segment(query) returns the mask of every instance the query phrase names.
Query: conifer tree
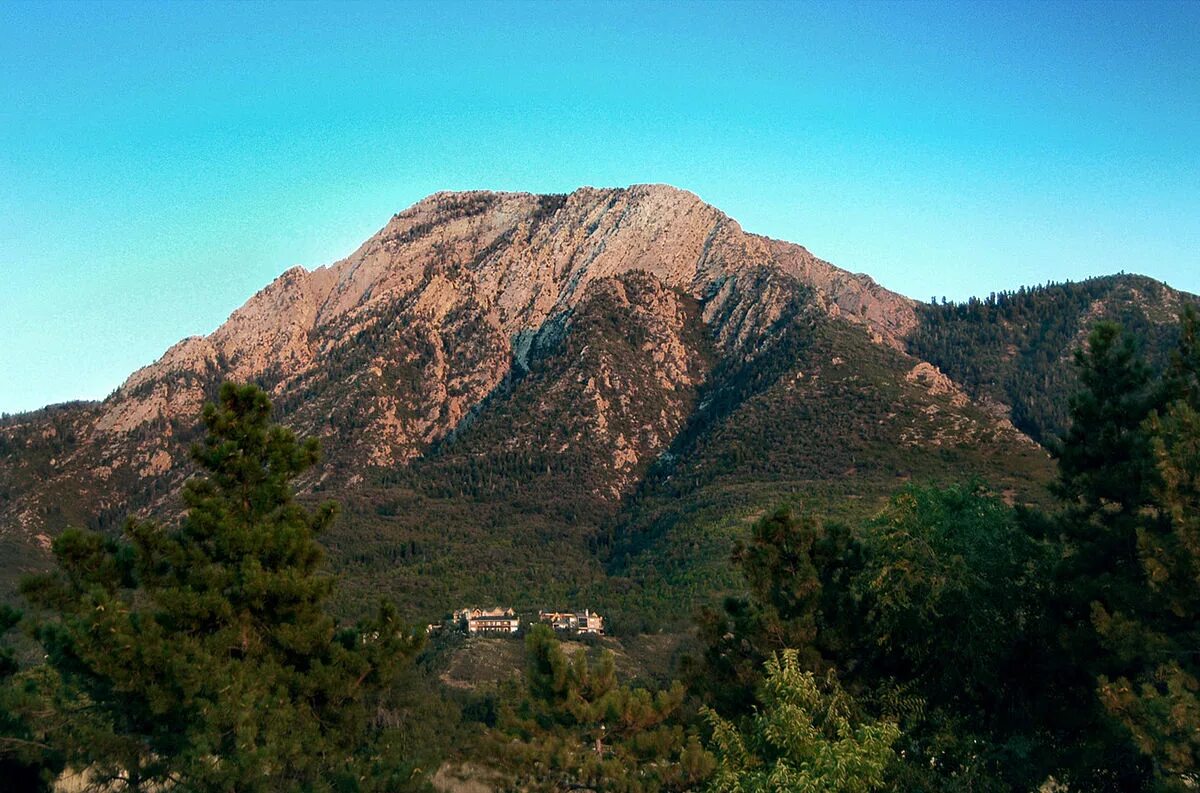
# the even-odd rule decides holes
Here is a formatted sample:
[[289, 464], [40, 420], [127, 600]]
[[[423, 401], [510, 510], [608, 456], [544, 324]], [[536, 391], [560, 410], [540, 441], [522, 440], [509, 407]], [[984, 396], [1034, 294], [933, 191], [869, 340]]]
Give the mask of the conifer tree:
[[821, 574], [837, 575], [846, 560], [831, 558], [848, 552], [838, 533], [829, 533], [810, 515], [798, 515], [785, 506], [764, 517], [753, 525], [749, 542], [736, 545], [731, 559], [747, 580], [750, 598], [727, 598], [722, 614], [709, 609], [700, 614], [699, 633], [705, 646], [703, 668], [695, 670], [697, 683], [705, 700], [727, 716], [749, 708], [766, 662], [776, 650], [793, 649], [804, 669], [818, 669], [822, 663], [818, 645], [818, 619], [824, 595]]
[[1145, 596], [1144, 578], [1138, 551], [1138, 534], [1147, 520], [1146, 510], [1157, 475], [1153, 460], [1151, 438], [1145, 424], [1158, 405], [1162, 393], [1128, 335], [1115, 323], [1099, 323], [1090, 335], [1086, 349], [1075, 353], [1081, 387], [1071, 400], [1072, 424], [1059, 451], [1059, 493], [1066, 505], [1061, 518], [1063, 545], [1058, 580], [1067, 651], [1092, 675], [1125, 671], [1130, 663], [1099, 645], [1093, 624], [1136, 609]]
[[[21, 671], [14, 651], [8, 647], [0, 647], [0, 779], [13, 789], [33, 793], [50, 790], [63, 765], [62, 755], [46, 743], [43, 733], [47, 719], [34, 717], [34, 712], [45, 710], [45, 700], [42, 694], [44, 675], [34, 670]], [[21, 613], [7, 605], [0, 605], [0, 637], [20, 623]]]
[[1152, 469], [1149, 442], [1142, 425], [1157, 405], [1150, 369], [1137, 350], [1135, 340], [1114, 323], [1101, 321], [1091, 332], [1085, 349], [1076, 351], [1075, 362], [1081, 387], [1070, 401], [1072, 423], [1059, 449], [1060, 491], [1065, 500], [1084, 518], [1098, 518], [1103, 524], [1128, 520], [1148, 498]]
[[[1197, 344], [1197, 313], [1190, 307], [1182, 312], [1179, 344], [1163, 377], [1152, 381], [1144, 364], [1132, 353], [1133, 343], [1114, 325], [1101, 324], [1091, 336], [1088, 351], [1078, 356], [1083, 391], [1072, 401], [1074, 424], [1060, 455], [1061, 493], [1068, 499], [1062, 521], [1065, 539], [1059, 575], [1066, 652], [1098, 692], [1105, 711], [1118, 722], [1114, 727], [1093, 723], [1091, 744], [1101, 746], [1097, 736], [1105, 735], [1104, 762], [1127, 790], [1143, 783], [1173, 789], [1197, 784], [1200, 767], [1200, 663], [1196, 658], [1200, 612], [1200, 558], [1193, 516], [1200, 507], [1200, 422], [1195, 409], [1200, 408], [1200, 348]], [[1142, 756], [1119, 746], [1130, 738]]]
[[1200, 406], [1200, 309], [1193, 305], [1186, 305], [1180, 315], [1180, 332], [1176, 348], [1172, 353], [1168, 367], [1164, 377], [1164, 391], [1163, 402], [1169, 403], [1181, 400], [1194, 407]]
[[1138, 546], [1146, 584], [1142, 599], [1121, 613], [1097, 607], [1097, 628], [1108, 649], [1124, 662], [1124, 675], [1098, 677], [1100, 696], [1106, 708], [1130, 731], [1139, 750], [1151, 760], [1156, 782], [1167, 790], [1188, 790], [1200, 785], [1200, 546], [1200, 388], [1196, 388], [1200, 365], [1197, 344], [1198, 315], [1193, 308], [1183, 313], [1180, 346], [1165, 380], [1165, 392], [1174, 398], [1163, 416], [1153, 415], [1146, 426], [1152, 437], [1158, 480], [1153, 493], [1153, 508], [1138, 529]]
[[118, 781], [131, 790], [246, 791], [391, 789], [408, 783], [412, 771], [390, 750], [388, 734], [373, 729], [373, 700], [386, 689], [418, 643], [400, 624], [393, 609], [383, 608], [377, 619], [353, 629], [339, 628], [325, 610], [334, 580], [322, 572], [323, 553], [315, 538], [336, 516], [332, 503], [308, 510], [293, 500], [293, 481], [317, 462], [318, 445], [272, 423], [268, 397], [254, 386], [225, 383], [217, 405], [207, 405], [202, 416], [208, 435], [191, 453], [201, 472], [183, 486], [186, 513], [175, 528], [131, 519], [119, 540], [77, 530], [65, 531], [52, 546], [59, 569], [25, 584], [26, 595], [35, 603], [58, 614], [38, 629], [50, 661], [88, 718], [78, 718], [67, 741], [72, 764], [87, 768], [98, 785]]
[[569, 656], [547, 626], [536, 625], [526, 638], [528, 696], [506, 708], [494, 736], [500, 754], [507, 757], [517, 773], [519, 787], [532, 790], [593, 789], [625, 793], [649, 793], [692, 790], [713, 771], [712, 756], [702, 748], [697, 736], [685, 728], [681, 712], [685, 691], [678, 682], [661, 691], [619, 685], [611, 652], [604, 651], [597, 662], [591, 662], [583, 649]]

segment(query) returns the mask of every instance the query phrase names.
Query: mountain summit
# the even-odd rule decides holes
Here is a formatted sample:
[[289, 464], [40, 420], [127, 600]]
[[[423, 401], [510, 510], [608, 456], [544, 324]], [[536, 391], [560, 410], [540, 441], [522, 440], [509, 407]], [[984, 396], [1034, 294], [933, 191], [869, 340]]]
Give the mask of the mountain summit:
[[[383, 464], [411, 458], [448, 431], [525, 360], [531, 342], [551, 327], [558, 327], [600, 283], [642, 271], [665, 289], [705, 301], [706, 323], [732, 309], [759, 272], [768, 268], [811, 288], [815, 303], [830, 314], [863, 324], [879, 340], [897, 347], [916, 322], [913, 302], [879, 287], [868, 276], [852, 275], [814, 257], [802, 247], [745, 233], [734, 220], [687, 192], [659, 184], [618, 189], [581, 189], [567, 195], [474, 192], [434, 194], [399, 214], [348, 258], [312, 272], [294, 267], [248, 301], [211, 336], [184, 339], [154, 364], [135, 373], [106, 404], [98, 429], [124, 434], [154, 420], [192, 417], [202, 400], [204, 382], [224, 378], [265, 383], [277, 397], [314, 378], [323, 379], [329, 363], [370, 339], [403, 337], [401, 356], [375, 355], [355, 386], [376, 403], [369, 436], [358, 439], [371, 462]], [[723, 347], [741, 345], [779, 319], [779, 301], [745, 305], [737, 327], [719, 327]], [[418, 367], [420, 407], [392, 387], [387, 374]], [[181, 378], [193, 384], [179, 389]]]

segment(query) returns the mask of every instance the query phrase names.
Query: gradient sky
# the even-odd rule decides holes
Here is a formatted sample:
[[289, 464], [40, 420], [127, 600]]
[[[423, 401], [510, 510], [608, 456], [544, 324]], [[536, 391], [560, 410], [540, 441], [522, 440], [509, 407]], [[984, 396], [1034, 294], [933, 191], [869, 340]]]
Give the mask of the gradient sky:
[[818, 255], [912, 297], [964, 297], [1035, 283], [1129, 270], [1200, 293], [1200, 3], [1137, 3], [587, 4], [116, 3], [36, 4], [0, 2], [0, 411], [14, 412], [74, 398], [101, 398], [183, 336], [209, 333], [237, 306], [293, 263], [316, 267], [345, 256], [401, 209], [436, 190], [477, 188], [563, 193], [578, 186], [665, 182], [691, 190], [753, 231], [803, 244]]

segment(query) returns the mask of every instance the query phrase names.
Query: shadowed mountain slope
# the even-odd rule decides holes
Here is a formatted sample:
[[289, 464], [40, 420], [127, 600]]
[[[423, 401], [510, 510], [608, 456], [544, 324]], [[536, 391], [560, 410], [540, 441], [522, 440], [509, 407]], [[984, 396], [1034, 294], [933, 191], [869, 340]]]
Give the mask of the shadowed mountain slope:
[[1049, 284], [962, 302], [919, 305], [920, 322], [908, 338], [909, 352], [930, 361], [963, 385], [973, 398], [997, 405], [1011, 415], [1012, 423], [1041, 443], [1050, 445], [1065, 432], [1069, 416], [1066, 396], [1076, 388], [1072, 352], [1083, 345], [1092, 326], [1101, 319], [1118, 322], [1141, 341], [1147, 358], [1154, 367], [1161, 370], [1177, 340], [1179, 312], [1186, 303], [1200, 304], [1200, 297], [1172, 289], [1166, 285], [1143, 276], [1123, 274], [1089, 279], [1078, 283]]

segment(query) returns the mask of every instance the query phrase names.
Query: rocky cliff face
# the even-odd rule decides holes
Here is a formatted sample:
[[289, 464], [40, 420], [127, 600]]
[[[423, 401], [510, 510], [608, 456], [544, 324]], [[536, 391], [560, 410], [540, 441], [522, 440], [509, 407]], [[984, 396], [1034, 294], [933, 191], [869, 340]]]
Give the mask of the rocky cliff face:
[[[867, 327], [881, 343], [897, 345], [917, 321], [912, 301], [882, 289], [866, 276], [852, 275], [814, 257], [802, 247], [747, 234], [731, 219], [688, 192], [653, 184], [621, 190], [582, 189], [565, 197], [477, 192], [436, 194], [399, 214], [347, 259], [310, 273], [295, 267], [252, 298], [210, 337], [184, 340], [154, 364], [134, 374], [109, 403], [98, 430], [125, 433], [156, 417], [173, 418], [194, 414], [198, 391], [168, 393], [162, 387], [190, 374], [198, 384], [215, 372], [228, 379], [265, 381], [278, 396], [304, 381], [342, 348], [382, 335], [406, 337], [400, 356], [377, 355], [360, 377], [379, 378], [406, 365], [419, 367], [424, 409], [406, 419], [405, 405], [382, 398], [370, 454], [379, 463], [410, 458], [431, 440], [455, 425], [477, 401], [502, 381], [546, 323], [567, 316], [596, 284], [632, 272], [645, 272], [666, 287], [705, 300], [709, 319], [719, 313], [748, 273], [764, 267], [808, 285], [823, 310]], [[719, 330], [723, 346], [739, 347], [772, 322], [778, 309], [767, 294], [749, 322]], [[465, 337], [486, 349], [480, 360], [452, 355]]]
[[[254, 296], [210, 336], [185, 339], [131, 377], [106, 402], [67, 412], [52, 436], [39, 413], [0, 426], [0, 530], [7, 539], [51, 534], [69, 522], [107, 527], [126, 510], [165, 511], [189, 468], [186, 451], [201, 405], [224, 379], [257, 382], [271, 392], [282, 420], [303, 434], [321, 437], [328, 462], [307, 486], [338, 491], [379, 482], [379, 471], [421, 493], [420, 471], [439, 471], [436, 481], [485, 481], [518, 498], [496, 482], [552, 481], [611, 511], [643, 484], [649, 469], [720, 424], [746, 399], [799, 380], [792, 343], [823, 323], [845, 328], [879, 350], [881, 378], [902, 381], [910, 370], [919, 374], [917, 394], [946, 402], [933, 413], [954, 412], [966, 436], [983, 424], [1020, 443], [1019, 433], [974, 414], [961, 392], [921, 369], [901, 350], [919, 319], [914, 302], [823, 261], [797, 245], [745, 233], [736, 222], [687, 191], [647, 184], [626, 189], [585, 189], [559, 196], [482, 192], [438, 193], [403, 211], [346, 259], [311, 272], [294, 267]], [[915, 444], [926, 435], [922, 417], [903, 437]]]
[[[170, 438], [173, 424], [191, 423], [215, 384], [225, 379], [260, 382], [270, 389], [298, 430], [326, 437], [330, 454], [357, 465], [402, 465], [460, 424], [485, 397], [526, 364], [531, 342], [564, 322], [589, 294], [614, 291], [613, 278], [642, 272], [659, 286], [660, 302], [645, 309], [670, 325], [671, 301], [682, 295], [703, 301], [703, 312], [723, 354], [752, 346], [779, 316], [781, 284], [793, 279], [810, 287], [816, 304], [831, 315], [863, 325], [880, 343], [896, 345], [916, 322], [913, 302], [818, 259], [799, 246], [745, 233], [736, 222], [690, 193], [659, 184], [620, 189], [582, 189], [565, 196], [473, 192], [436, 194], [400, 213], [347, 259], [311, 272], [294, 267], [253, 297], [210, 336], [184, 339], [155, 363], [136, 372], [101, 408], [85, 445], [114, 451], [100, 466], [132, 464], [140, 475], [162, 474], [184, 462], [179, 447], [158, 444], [147, 457], [130, 437], [160, 428]], [[674, 377], [673, 361], [686, 355], [652, 332], [646, 343], [666, 380]], [[622, 449], [612, 463], [619, 469], [637, 452]], [[600, 370], [588, 379], [592, 388], [606, 376]], [[666, 419], [661, 431], [669, 436], [676, 417]], [[68, 459], [61, 461], [68, 477], [77, 477]]]

